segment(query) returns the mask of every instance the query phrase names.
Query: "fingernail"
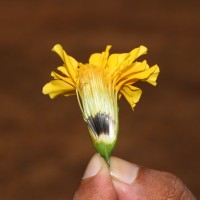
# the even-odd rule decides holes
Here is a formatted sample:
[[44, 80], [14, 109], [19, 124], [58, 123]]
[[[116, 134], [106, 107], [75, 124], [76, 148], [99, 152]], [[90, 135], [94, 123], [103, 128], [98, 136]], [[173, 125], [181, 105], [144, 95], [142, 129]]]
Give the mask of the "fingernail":
[[134, 164], [129, 162], [115, 157], [111, 157], [110, 164], [110, 170], [111, 176], [119, 180], [124, 183], [128, 184], [132, 184], [136, 179], [138, 174], [139, 168], [138, 166]]
[[102, 159], [100, 155], [99, 154], [95, 154], [91, 159], [87, 167], [82, 179], [86, 179], [94, 176], [101, 170], [102, 166]]

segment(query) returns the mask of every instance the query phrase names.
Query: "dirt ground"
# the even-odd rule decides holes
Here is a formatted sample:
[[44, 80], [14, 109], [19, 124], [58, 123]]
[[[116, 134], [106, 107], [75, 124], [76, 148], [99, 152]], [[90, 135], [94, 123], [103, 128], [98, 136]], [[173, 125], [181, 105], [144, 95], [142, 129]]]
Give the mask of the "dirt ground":
[[54, 44], [61, 43], [67, 52], [81, 62], [87, 62], [89, 55], [94, 52], [102, 52], [107, 44], [113, 44], [111, 52], [127, 52], [142, 44], [148, 47], [148, 54], [143, 57], [150, 65], [159, 64], [161, 71], [156, 88], [146, 84], [138, 84], [143, 90], [143, 95], [134, 112], [123, 98], [119, 103], [120, 111], [119, 115], [120, 123], [119, 140], [113, 155], [117, 156], [147, 167], [170, 172], [180, 177], [196, 196], [200, 199], [200, 120], [200, 67], [199, 63], [200, 41], [200, 1], [191, 0], [173, 1], [155, 0], [149, 1], [113, 0], [89, 1], [49, 0], [40, 0], [30, 1], [26, 0], [13, 1], [1, 0], [0, 5], [0, 63], [1, 73], [0, 84], [2, 89], [0, 96], [0, 200], [62, 200], [71, 199], [90, 158], [95, 152], [89, 137], [86, 125], [83, 120], [75, 96], [67, 98], [62, 97], [52, 100], [40, 93], [43, 85], [51, 79], [50, 72], [63, 63], [51, 50]]

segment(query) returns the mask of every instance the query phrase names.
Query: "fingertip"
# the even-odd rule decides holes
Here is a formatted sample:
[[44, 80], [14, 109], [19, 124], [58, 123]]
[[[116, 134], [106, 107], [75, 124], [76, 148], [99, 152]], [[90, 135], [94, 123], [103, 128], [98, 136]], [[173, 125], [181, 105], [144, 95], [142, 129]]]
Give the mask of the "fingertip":
[[112, 183], [110, 175], [108, 166], [104, 160], [99, 154], [95, 154], [91, 159], [86, 169], [80, 184], [75, 194], [73, 199], [76, 200], [99, 200], [110, 199], [114, 200], [117, 199], [117, 196], [113, 186]]
[[116, 157], [111, 157], [110, 164], [110, 172], [111, 176], [115, 179], [117, 179], [122, 182], [128, 184], [133, 184], [135, 180], [136, 180], [138, 175], [139, 169], [138, 165], [134, 164]]
[[105, 163], [104, 165], [104, 161], [100, 155], [96, 153], [91, 159], [88, 164], [86, 168], [85, 172], [82, 178], [82, 179], [86, 179], [94, 176], [98, 174], [100, 170], [104, 167]]

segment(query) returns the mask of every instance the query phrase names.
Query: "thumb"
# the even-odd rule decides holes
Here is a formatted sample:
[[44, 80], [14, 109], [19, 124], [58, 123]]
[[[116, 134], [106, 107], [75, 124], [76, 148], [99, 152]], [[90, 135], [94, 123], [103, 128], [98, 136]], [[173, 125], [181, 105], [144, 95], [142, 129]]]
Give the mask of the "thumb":
[[117, 200], [117, 196], [113, 186], [108, 167], [104, 160], [99, 154], [95, 154], [90, 161], [87, 167], [83, 177], [79, 186], [76, 192], [75, 193], [73, 200], [103, 200], [108, 199]]
[[196, 199], [189, 190], [182, 182], [182, 181], [175, 176], [169, 173], [148, 169], [143, 168], [136, 165], [115, 157], [112, 157], [110, 163], [110, 167], [113, 184], [118, 196], [118, 200], [130, 200], [134, 199], [141, 200], [150, 200], [161, 199], [165, 200], [169, 199], [178, 200], [194, 200]]

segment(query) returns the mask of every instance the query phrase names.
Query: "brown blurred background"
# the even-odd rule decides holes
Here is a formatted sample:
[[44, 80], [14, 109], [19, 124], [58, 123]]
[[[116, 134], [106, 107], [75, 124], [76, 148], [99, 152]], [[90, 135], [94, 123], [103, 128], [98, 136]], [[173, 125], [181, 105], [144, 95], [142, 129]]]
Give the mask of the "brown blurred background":
[[81, 62], [87, 62], [89, 55], [94, 52], [102, 52], [107, 44], [113, 44], [112, 52], [127, 52], [142, 44], [148, 47], [149, 53], [142, 59], [147, 59], [150, 65], [159, 64], [161, 71], [157, 87], [153, 87], [146, 84], [139, 84], [143, 89], [143, 94], [133, 113], [125, 99], [120, 101], [120, 123], [119, 142], [112, 154], [149, 168], [172, 172], [182, 179], [195, 195], [200, 199], [200, 130], [200, 105], [200, 67], [199, 63], [200, 41], [200, 1], [188, 0], [167, 1], [161, 0], [144, 1], [118, 0], [87, 1], [75, 0], [37, 0], [33, 1], [23, 0], [14, 1], [0, 0], [0, 51], [1, 75], [0, 82], [2, 90], [0, 96], [0, 200], [62, 200], [71, 199], [89, 160], [95, 151], [89, 139], [87, 128], [82, 118], [75, 96], [67, 98], [61, 97], [51, 100], [41, 93], [42, 86], [51, 79], [49, 72], [61, 64], [60, 58], [50, 51], [54, 44], [61, 43], [67, 52]]

